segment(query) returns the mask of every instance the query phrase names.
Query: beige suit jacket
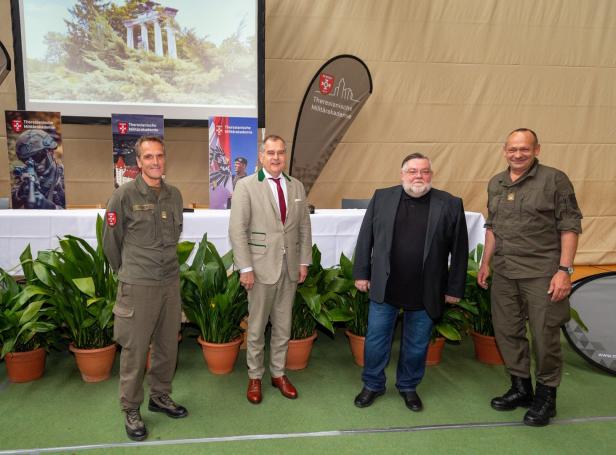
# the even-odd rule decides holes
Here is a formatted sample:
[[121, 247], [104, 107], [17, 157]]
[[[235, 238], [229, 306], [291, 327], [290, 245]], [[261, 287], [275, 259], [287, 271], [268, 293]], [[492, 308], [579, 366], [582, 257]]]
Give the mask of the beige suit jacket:
[[312, 264], [311, 252], [312, 246], [310, 217], [308, 211], [304, 186], [300, 181], [283, 173], [287, 188], [287, 216], [285, 224], [281, 222], [277, 201], [262, 170], [257, 173], [239, 180], [233, 194], [229, 228], [229, 234], [234, 256], [234, 263], [238, 269], [253, 268], [256, 282], [267, 284], [275, 284], [281, 275], [283, 255], [286, 255], [289, 276], [292, 281], [298, 281], [300, 264]]

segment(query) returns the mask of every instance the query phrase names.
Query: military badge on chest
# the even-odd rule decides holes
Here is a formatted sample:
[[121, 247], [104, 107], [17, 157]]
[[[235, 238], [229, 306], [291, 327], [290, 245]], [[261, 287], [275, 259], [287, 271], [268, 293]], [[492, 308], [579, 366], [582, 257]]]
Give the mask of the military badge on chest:
[[515, 199], [515, 193], [513, 192], [509, 192], [507, 195], [507, 201], [513, 202]]

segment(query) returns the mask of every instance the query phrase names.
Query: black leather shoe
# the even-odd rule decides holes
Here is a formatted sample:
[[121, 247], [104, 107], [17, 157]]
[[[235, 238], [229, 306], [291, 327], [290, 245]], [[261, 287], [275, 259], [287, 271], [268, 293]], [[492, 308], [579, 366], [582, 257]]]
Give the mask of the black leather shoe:
[[384, 394], [386, 390], [376, 391], [372, 391], [364, 387], [360, 393], [355, 397], [354, 403], [356, 407], [362, 408], [370, 406], [374, 401], [378, 397]]
[[419, 412], [423, 410], [423, 405], [421, 400], [418, 394], [414, 391], [407, 392], [399, 392], [403, 398], [406, 405], [408, 409], [415, 412]]
[[163, 412], [168, 416], [172, 418], [183, 418], [187, 416], [188, 412], [186, 408], [174, 402], [168, 395], [164, 394], [163, 395], [155, 396], [150, 397], [148, 409], [153, 412]]
[[493, 398], [491, 401], [491, 407], [496, 410], [501, 411], [506, 411], [515, 409], [518, 407], [523, 407], [527, 408], [532, 405], [534, 397], [531, 378], [522, 378], [517, 376], [511, 375], [511, 388], [502, 396]]
[[525, 415], [523, 421], [526, 425], [539, 427], [548, 425], [551, 418], [556, 416], [556, 388], [537, 383], [536, 394], [532, 405]]
[[147, 435], [147, 430], [140, 414], [139, 409], [131, 409], [125, 411], [125, 427], [127, 435], [131, 440], [138, 441], [142, 441], [146, 439]]

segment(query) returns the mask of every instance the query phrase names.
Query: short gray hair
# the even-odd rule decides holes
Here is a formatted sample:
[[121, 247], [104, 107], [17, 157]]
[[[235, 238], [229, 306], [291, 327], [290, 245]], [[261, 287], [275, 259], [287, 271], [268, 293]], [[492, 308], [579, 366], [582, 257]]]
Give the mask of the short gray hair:
[[149, 136], [145, 135], [147, 136], [141, 136], [136, 142], [134, 148], [138, 158], [142, 157], [141, 156], [141, 144], [144, 142], [155, 142], [160, 144], [163, 150], [163, 153], [166, 154], [164, 141], [160, 137], [156, 136]]
[[265, 143], [268, 141], [281, 141], [284, 145], [286, 151], [286, 141], [280, 136], [274, 134], [270, 134], [265, 137], [261, 143], [260, 152], [264, 152]]

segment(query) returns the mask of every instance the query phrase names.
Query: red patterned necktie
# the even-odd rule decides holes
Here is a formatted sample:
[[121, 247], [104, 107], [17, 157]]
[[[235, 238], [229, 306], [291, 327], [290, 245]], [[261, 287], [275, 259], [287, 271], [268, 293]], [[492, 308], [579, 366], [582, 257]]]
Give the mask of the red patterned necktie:
[[278, 198], [280, 211], [281, 220], [283, 224], [285, 223], [286, 219], [286, 204], [283, 190], [280, 181], [280, 177], [278, 178], [271, 178], [270, 176], [270, 180], [272, 180], [276, 183], [277, 187]]

